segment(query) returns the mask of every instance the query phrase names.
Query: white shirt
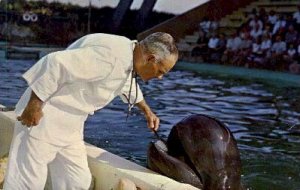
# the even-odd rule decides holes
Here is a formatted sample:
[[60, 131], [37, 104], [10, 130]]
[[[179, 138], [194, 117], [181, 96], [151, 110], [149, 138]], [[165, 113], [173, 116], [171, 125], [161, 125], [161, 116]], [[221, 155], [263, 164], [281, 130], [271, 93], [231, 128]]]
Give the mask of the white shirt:
[[219, 40], [218, 38], [214, 37], [213, 37], [209, 39], [208, 46], [210, 48], [217, 48], [217, 47]]
[[240, 37], [238, 36], [233, 39], [233, 43], [232, 48], [234, 51], [240, 49], [242, 44], [242, 41]]
[[253, 29], [252, 29], [250, 33], [250, 36], [254, 38], [255, 39], [262, 35], [262, 30], [258, 29], [259, 30]]
[[252, 46], [252, 51], [253, 53], [257, 53], [261, 52], [261, 44], [253, 43]]
[[286, 50], [286, 43], [283, 41], [279, 41], [281, 42], [275, 42], [272, 46], [271, 50], [276, 53], [284, 53]]
[[233, 48], [233, 38], [228, 38], [226, 44], [226, 48], [230, 50], [234, 49]]
[[269, 15], [268, 17], [268, 21], [272, 24], [274, 25], [275, 24], [277, 20], [277, 16], [275, 15]]
[[272, 45], [272, 41], [269, 39], [265, 40], [263, 40], [261, 45], [261, 49], [264, 50], [270, 49]]
[[293, 57], [296, 53], [296, 49], [292, 48], [290, 49], [288, 49], [287, 54], [291, 57]]
[[252, 19], [249, 24], [249, 25], [252, 29], [256, 28], [257, 23], [259, 26], [259, 30], [262, 30], [263, 28], [263, 24], [261, 20], [258, 20]]
[[294, 20], [295, 19], [297, 24], [300, 24], [300, 11], [295, 12], [293, 15]]
[[277, 33], [277, 32], [280, 28], [284, 28], [286, 25], [286, 21], [284, 20], [278, 20], [275, 24], [273, 28], [273, 33], [272, 31], [273, 35]]
[[199, 25], [202, 29], [203, 31], [207, 33], [209, 30], [211, 26], [211, 22], [209, 21], [202, 21]]
[[[52, 53], [44, 57], [40, 60], [23, 75], [29, 86], [29, 87], [23, 95], [16, 106], [16, 114], [21, 115], [30, 97], [31, 89], [45, 104], [43, 111], [56, 109], [61, 112], [62, 117], [67, 114], [66, 120], [74, 115], [78, 115], [81, 119], [85, 120], [88, 114], [93, 114], [95, 110], [101, 109], [117, 96], [121, 96], [122, 100], [126, 101], [125, 95], [128, 97], [131, 80], [131, 72], [133, 68], [133, 51], [136, 41], [132, 41], [124, 37], [106, 34], [90, 34], [79, 39], [69, 46], [66, 50]], [[83, 126], [79, 124], [71, 127], [69, 126], [64, 129], [62, 125], [58, 127], [53, 126], [49, 129], [47, 122], [44, 127], [38, 126], [32, 128], [31, 135], [37, 138], [53, 142], [53, 138], [62, 140], [76, 129], [75, 131], [83, 131]], [[135, 90], [135, 78], [132, 85], [131, 104], [135, 99], [136, 90], [138, 91], [137, 103], [144, 99], [139, 87]], [[78, 140], [79, 136], [77, 136], [69, 140]], [[44, 115], [52, 113], [45, 113]]]

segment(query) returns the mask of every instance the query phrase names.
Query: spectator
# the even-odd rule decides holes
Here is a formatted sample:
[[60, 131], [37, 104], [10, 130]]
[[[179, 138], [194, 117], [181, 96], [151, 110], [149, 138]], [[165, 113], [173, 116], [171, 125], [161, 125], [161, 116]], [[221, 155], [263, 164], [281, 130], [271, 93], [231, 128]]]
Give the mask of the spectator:
[[216, 32], [219, 26], [219, 25], [216, 19], [214, 18], [211, 20], [210, 21], [209, 31], [213, 33]]
[[199, 37], [197, 41], [197, 43], [193, 48], [191, 53], [192, 57], [196, 58], [196, 60], [199, 60], [201, 58], [205, 61], [206, 61], [208, 52], [208, 40], [205, 35], [204, 31], [201, 28], [199, 31]]
[[300, 74], [300, 64], [296, 63], [298, 62], [293, 62], [293, 63], [289, 65], [289, 71], [293, 74]]
[[296, 30], [299, 31], [300, 31], [300, 5], [297, 6], [298, 10], [293, 14], [293, 19], [295, 20], [296, 26]]
[[286, 31], [285, 38], [285, 42], [289, 44], [291, 43], [295, 43], [297, 40], [298, 36], [298, 32], [295, 30], [293, 25], [290, 25], [287, 32]]
[[297, 60], [299, 64], [300, 62], [300, 43], [298, 41], [297, 54]]
[[267, 13], [265, 9], [266, 8], [261, 7], [259, 10], [258, 16], [261, 21], [263, 21], [267, 15]]
[[257, 17], [258, 15], [257, 16], [257, 12], [256, 8], [253, 8], [249, 14], [246, 16], [250, 19], [254, 19], [256, 15]]
[[286, 44], [282, 39], [280, 35], [278, 35], [277, 34], [275, 43], [272, 45], [271, 50], [271, 59], [270, 61], [271, 65], [274, 69], [278, 69], [283, 70], [284, 66], [283, 62], [282, 64], [283, 55], [285, 54], [286, 50]]
[[204, 17], [202, 21], [201, 23], [200, 21], [199, 28], [205, 32], [206, 33], [208, 33], [210, 28], [211, 23], [209, 19], [207, 18], [209, 17]]
[[263, 52], [261, 48], [262, 44], [261, 38], [259, 36], [252, 45], [252, 51], [248, 59], [250, 63], [249, 64], [250, 67], [261, 67], [263, 65], [264, 61], [263, 56]]
[[285, 20], [283, 15], [280, 14], [278, 19], [275, 24], [273, 28], [272, 34], [274, 35], [278, 34], [277, 33], [280, 29], [284, 29], [286, 25], [286, 20]]
[[242, 40], [246, 38], [246, 36], [249, 36], [250, 35], [250, 31], [249, 33], [250, 29], [248, 25], [243, 25], [243, 27], [241, 29], [240, 33], [240, 37]]
[[214, 56], [214, 53], [216, 53], [218, 49], [217, 49], [219, 41], [219, 39], [215, 33], [213, 33], [209, 40], [208, 45], [209, 57], [209, 61], [211, 61], [213, 56]]
[[262, 31], [262, 35], [266, 35], [272, 37], [273, 33], [272, 32], [271, 24], [269, 23], [264, 26], [264, 30]]
[[233, 51], [238, 51], [240, 49], [242, 42], [242, 40], [238, 34], [238, 33], [237, 31], [234, 35], [232, 47]]
[[277, 21], [278, 20], [277, 15], [276, 15], [274, 10], [271, 10], [269, 13], [268, 20], [272, 27], [273, 29], [273, 27]]
[[251, 30], [250, 35], [254, 40], [255, 40], [262, 35], [262, 31], [259, 24], [255, 24], [257, 25]]
[[298, 42], [297, 52], [295, 60], [296, 58], [296, 61], [295, 61], [289, 65], [289, 71], [294, 74], [300, 74], [300, 63], [299, 65], [300, 61], [300, 43]]
[[285, 63], [286, 61], [289, 65], [290, 64], [295, 61], [296, 57], [296, 54], [297, 52], [295, 48], [293, 43], [291, 43], [290, 42], [289, 47], [285, 55], [284, 56]]
[[291, 14], [288, 14], [287, 17], [286, 22], [285, 31], [288, 31], [289, 27], [292, 26], [295, 28], [295, 23]]
[[223, 54], [226, 49], [226, 41], [225, 34], [221, 33], [219, 36], [219, 39], [217, 47], [215, 51], [211, 56], [211, 58], [213, 61], [220, 62], [221, 60], [221, 58]]
[[263, 35], [262, 40], [261, 48], [262, 52], [265, 57], [270, 57], [270, 50], [272, 46], [272, 41], [270, 37], [270, 35]]
[[252, 44], [252, 39], [249, 33], [246, 33], [242, 39], [241, 37], [242, 41], [241, 44], [240, 49], [245, 49], [243, 50], [251, 48]]
[[252, 39], [249, 33], [245, 33], [247, 34], [242, 38], [242, 42], [240, 48], [240, 50], [238, 52], [238, 58], [236, 62], [236, 65], [239, 66], [245, 65], [246, 61], [247, 63], [247, 58], [251, 52], [252, 42], [253, 44]]
[[263, 24], [261, 20], [259, 20], [259, 18], [256, 14], [253, 19], [250, 20], [249, 25], [251, 29], [251, 30], [256, 28], [257, 26], [258, 24], [259, 26], [259, 30], [262, 30], [263, 28]]
[[240, 37], [238, 32], [237, 32], [233, 34], [232, 35], [227, 41], [226, 46], [226, 50], [225, 50], [221, 60], [223, 63], [236, 64], [236, 63], [238, 60], [238, 56], [240, 48], [242, 44], [242, 39]]

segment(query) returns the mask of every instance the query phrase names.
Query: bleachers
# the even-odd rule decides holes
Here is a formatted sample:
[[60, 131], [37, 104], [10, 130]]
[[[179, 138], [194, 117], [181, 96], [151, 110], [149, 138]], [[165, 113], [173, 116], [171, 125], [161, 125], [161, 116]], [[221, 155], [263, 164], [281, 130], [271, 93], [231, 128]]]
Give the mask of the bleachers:
[[[268, 13], [271, 10], [275, 10], [277, 14], [291, 14], [297, 11], [297, 5], [299, 5], [299, 0], [279, 0], [275, 1], [269, 0], [259, 0], [252, 3], [245, 7], [239, 9], [235, 11], [231, 14], [224, 17], [220, 20], [218, 21], [219, 23], [218, 33], [223, 33], [227, 35], [230, 35], [236, 31], [242, 24], [246, 22], [248, 18], [247, 19], [246, 15], [251, 13], [254, 8], [258, 11], [260, 8], [264, 8]], [[184, 54], [189, 55], [190, 54], [186, 51], [190, 51], [192, 46], [194, 46], [198, 38], [198, 34], [199, 33], [195, 32], [192, 34], [186, 35], [184, 38], [180, 39], [178, 43], [177, 44], [180, 51]]]

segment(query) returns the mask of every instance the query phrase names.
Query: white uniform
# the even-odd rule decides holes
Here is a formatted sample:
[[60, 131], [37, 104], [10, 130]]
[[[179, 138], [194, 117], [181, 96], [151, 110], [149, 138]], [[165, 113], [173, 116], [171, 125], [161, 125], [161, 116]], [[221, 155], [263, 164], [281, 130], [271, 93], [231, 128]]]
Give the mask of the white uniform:
[[[93, 114], [95, 110], [101, 109], [117, 96], [120, 96], [124, 102], [127, 102], [128, 98], [133, 66], [133, 51], [136, 42], [120, 36], [104, 34], [91, 34], [81, 38], [69, 46], [66, 50], [52, 53], [44, 57], [23, 75], [29, 86], [16, 105], [16, 114], [21, 115], [30, 98], [32, 89], [38, 97], [44, 102], [43, 111], [44, 115], [41, 119], [39, 125], [28, 129], [17, 121], [9, 156], [8, 170], [4, 186], [5, 190], [24, 189], [36, 190], [43, 189], [47, 174], [47, 163], [51, 174], [53, 189], [87, 189], [90, 183], [90, 173], [87, 165], [87, 161], [85, 149], [83, 141], [83, 132], [84, 122], [89, 114]], [[144, 99], [139, 86], [136, 90], [134, 80], [130, 99], [132, 104], [135, 99], [137, 103]], [[137, 90], [138, 97], [135, 97]]]

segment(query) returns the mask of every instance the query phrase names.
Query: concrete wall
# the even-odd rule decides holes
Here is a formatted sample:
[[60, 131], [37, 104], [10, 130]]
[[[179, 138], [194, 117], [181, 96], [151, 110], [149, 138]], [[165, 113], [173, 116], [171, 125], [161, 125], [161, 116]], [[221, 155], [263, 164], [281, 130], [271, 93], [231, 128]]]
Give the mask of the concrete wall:
[[202, 20], [204, 16], [208, 16], [210, 18], [214, 18], [218, 20], [226, 15], [231, 14], [233, 11], [238, 9], [247, 5], [256, 0], [212, 0], [180, 15], [166, 21], [143, 32], [138, 34], [137, 39], [140, 40], [144, 38], [148, 35], [154, 32], [167, 32], [171, 34], [177, 41], [181, 38], [188, 34], [190, 34], [194, 31], [198, 29], [198, 23]]
[[[104, 150], [89, 144], [85, 144], [87, 149], [89, 166], [92, 174], [95, 178], [95, 190], [112, 190], [116, 189], [118, 183], [121, 178], [126, 178], [132, 181], [139, 187], [143, 190], [198, 190], [198, 189], [190, 185], [179, 183], [171, 179], [164, 176], [158, 174], [125, 159]], [[0, 157], [8, 153], [9, 148], [12, 136], [16, 115], [12, 112], [0, 112]], [[51, 189], [50, 184], [49, 186], [49, 179], [45, 189]]]

